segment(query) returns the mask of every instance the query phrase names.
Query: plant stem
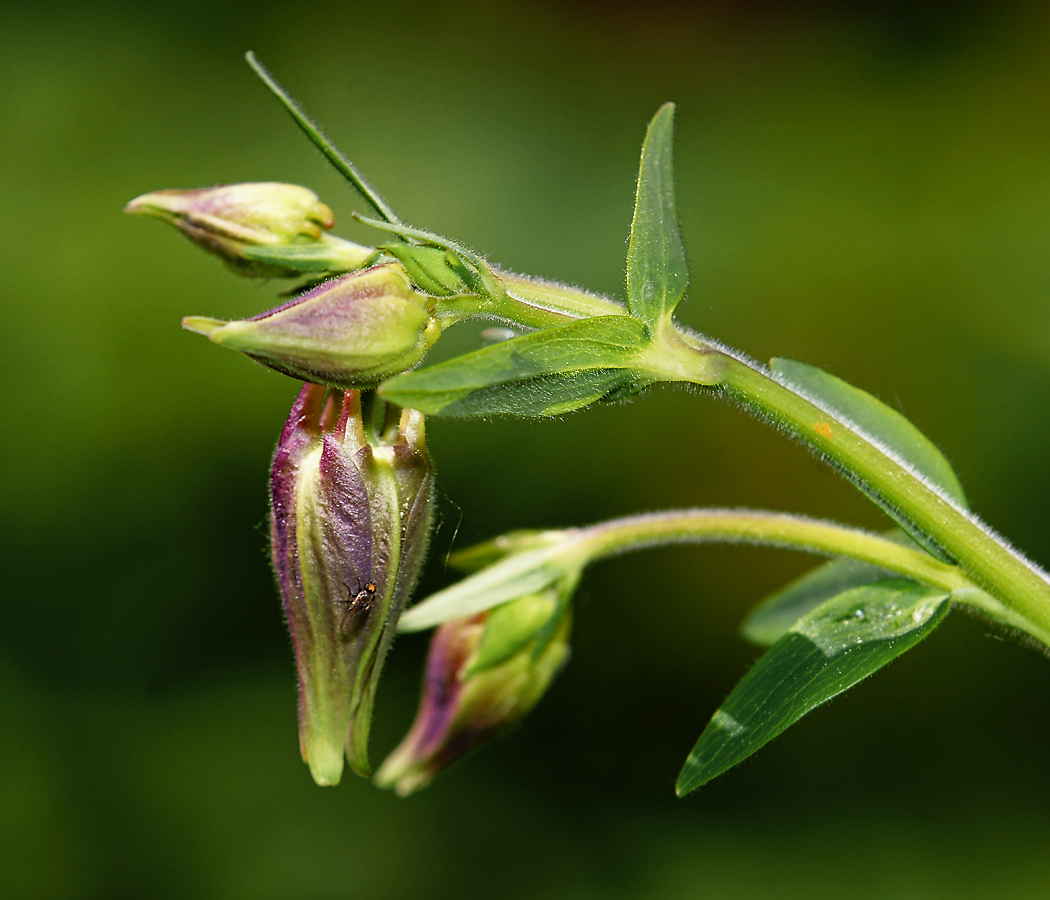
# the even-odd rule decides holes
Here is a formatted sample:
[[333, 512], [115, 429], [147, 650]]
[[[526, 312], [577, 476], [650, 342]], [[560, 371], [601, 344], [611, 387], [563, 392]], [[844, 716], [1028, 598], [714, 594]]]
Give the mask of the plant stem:
[[[865, 492], [887, 502], [958, 562], [973, 584], [987, 590], [1011, 611], [1009, 627], [1020, 627], [1043, 640], [1050, 632], [1050, 578], [975, 516], [933, 488], [867, 436], [841, 422], [836, 416], [736, 353], [685, 330], [668, 318], [654, 333], [654, 343], [643, 364], [659, 380], [695, 383], [719, 389], [765, 420], [796, 437]], [[499, 273], [512, 300], [538, 322], [548, 319], [554, 324], [590, 315], [623, 314], [623, 306], [578, 290]]]
[[957, 567], [941, 562], [923, 551], [904, 546], [869, 532], [832, 523], [793, 515], [751, 510], [695, 509], [650, 514], [616, 519], [580, 529], [576, 544], [592, 560], [670, 543], [732, 542], [787, 548], [832, 556], [848, 556], [894, 571], [923, 583], [949, 592], [974, 587]]
[[622, 305], [606, 298], [561, 285], [498, 270], [494, 270], [504, 290], [498, 295], [481, 299], [475, 294], [465, 294], [457, 297], [443, 298], [439, 303], [436, 314], [445, 327], [482, 315], [504, 320], [512, 324], [534, 329], [557, 327], [588, 317], [614, 315], [623, 315], [627, 312]]
[[740, 403], [809, 446], [854, 483], [892, 505], [957, 560], [965, 573], [979, 586], [984, 587], [1043, 634], [1050, 632], [1050, 583], [1046, 575], [968, 511], [961, 508], [922, 481], [916, 475], [861, 434], [846, 426], [825, 410], [772, 377], [767, 371], [720, 351], [717, 367], [712, 365], [711, 348], [692, 348], [697, 361], [697, 383], [710, 384], [713, 367], [718, 373], [717, 383]]

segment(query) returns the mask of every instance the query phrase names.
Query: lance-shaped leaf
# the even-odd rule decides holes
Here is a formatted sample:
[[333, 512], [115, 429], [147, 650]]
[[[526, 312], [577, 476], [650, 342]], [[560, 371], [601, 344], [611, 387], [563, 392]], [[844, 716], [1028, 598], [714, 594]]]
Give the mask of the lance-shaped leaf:
[[767, 598], [750, 612], [740, 627], [741, 636], [760, 646], [770, 646], [786, 634], [798, 620], [828, 600], [850, 589], [891, 577], [892, 573], [880, 567], [851, 558], [845, 557], [818, 566]]
[[675, 203], [673, 153], [674, 104], [666, 103], [657, 113], [649, 125], [643, 146], [638, 178], [636, 202], [630, 237], [627, 268], [627, 284], [628, 306], [632, 315], [653, 326], [674, 310], [686, 291], [688, 272], [685, 253], [680, 235]]
[[551, 416], [569, 412], [599, 400], [630, 396], [653, 381], [640, 365], [641, 357], [650, 344], [644, 323], [627, 316], [601, 316], [524, 335], [454, 359], [438, 365], [392, 378], [381, 385], [379, 392], [392, 402], [431, 414], [466, 417], [499, 414], [526, 416]]
[[949, 594], [901, 579], [890, 579], [846, 591], [806, 615], [755, 664], [712, 719], [688, 757], [675, 787], [679, 796], [687, 794], [743, 760], [815, 708], [865, 678], [928, 636], [949, 610]]
[[[908, 419], [868, 393], [814, 366], [786, 359], [772, 359], [770, 368], [800, 393], [821, 406], [842, 423], [868, 436], [895, 456], [920, 477], [964, 509], [968, 508], [965, 493], [949, 462], [934, 444]], [[949, 561], [941, 549], [922, 533], [898, 510], [873, 491], [861, 485], [862, 490], [911, 536], [927, 550], [942, 560]]]
[[[741, 636], [761, 646], [770, 646], [786, 634], [798, 620], [828, 600], [852, 588], [893, 577], [891, 570], [848, 557], [841, 557], [818, 566], [767, 597], [750, 612], [740, 627]], [[886, 539], [902, 545], [916, 547], [908, 536], [894, 529], [883, 535]]]

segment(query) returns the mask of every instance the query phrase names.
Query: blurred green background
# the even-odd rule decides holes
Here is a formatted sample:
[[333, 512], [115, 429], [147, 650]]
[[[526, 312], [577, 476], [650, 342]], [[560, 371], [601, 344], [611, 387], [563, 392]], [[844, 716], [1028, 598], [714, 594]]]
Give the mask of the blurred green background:
[[[371, 238], [346, 222], [358, 203], [251, 74], [241, 55], [253, 48], [409, 221], [458, 238], [504, 266], [620, 295], [638, 149], [649, 117], [663, 100], [676, 99], [680, 217], [694, 275], [682, 320], [763, 360], [777, 354], [815, 363], [879, 395], [923, 427], [955, 464], [976, 510], [1034, 558], [1050, 564], [1050, 115], [1050, 11], [1041, 3], [606, 3], [306, 4], [194, 1], [175, 4], [10, 2], [0, 9], [0, 237], [5, 262], [0, 353], [3, 436], [0, 637], [0, 895], [13, 898], [312, 898], [1050, 897], [1050, 662], [958, 615], [919, 648], [686, 801], [673, 798], [674, 776], [708, 717], [759, 653], [735, 635], [748, 606], [813, 562], [785, 552], [740, 548], [679, 548], [605, 562], [586, 574], [577, 605], [573, 660], [541, 707], [514, 735], [448, 772], [424, 793], [402, 802], [349, 775], [337, 789], [315, 788], [298, 756], [293, 662], [264, 550], [268, 456], [298, 385], [178, 328], [182, 314], [244, 317], [274, 305], [278, 285], [238, 280], [167, 227], [121, 214], [125, 201], [151, 189], [270, 179], [308, 184], [333, 206], [343, 235]], [[427, 429], [440, 480], [442, 522], [422, 591], [447, 584], [446, 552], [510, 528], [567, 525], [673, 505], [744, 505], [793, 510], [880, 529], [886, 520], [851, 487], [783, 437], [720, 402], [665, 388], [634, 401], [550, 421], [432, 421]], [[381, 687], [372, 753], [381, 760], [413, 715], [425, 639], [399, 641]], [[442, 343], [465, 348], [475, 337], [466, 327]]]

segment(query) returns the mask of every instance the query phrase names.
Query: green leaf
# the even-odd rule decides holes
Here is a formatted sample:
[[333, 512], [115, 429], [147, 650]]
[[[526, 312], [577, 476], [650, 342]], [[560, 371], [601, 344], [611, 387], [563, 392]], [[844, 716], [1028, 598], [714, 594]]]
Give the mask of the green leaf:
[[[854, 426], [890, 451], [921, 477], [953, 500], [964, 509], [969, 509], [965, 493], [949, 462], [934, 444], [905, 417], [868, 393], [814, 366], [786, 359], [773, 359], [769, 367], [803, 395], [816, 401], [846, 426]], [[926, 550], [944, 561], [951, 561], [936, 544], [920, 531], [898, 510], [887, 502], [876, 492], [861, 483], [860, 488]]]
[[[823, 603], [849, 589], [895, 576], [891, 571], [878, 566], [847, 557], [841, 557], [822, 564], [766, 598], [751, 611], [741, 625], [740, 633], [748, 640], [761, 646], [770, 646], [782, 637], [798, 620]], [[894, 528], [883, 536], [887, 539], [903, 545], [916, 546], [909, 537]]]
[[563, 579], [566, 574], [566, 564], [557, 558], [557, 547], [543, 547], [514, 554], [432, 595], [402, 614], [398, 624], [398, 631], [409, 632], [424, 630], [454, 619], [476, 614], [523, 596], [541, 592]]
[[396, 223], [400, 221], [392, 209], [358, 171], [352, 163], [333, 144], [256, 58], [250, 50], [246, 55], [247, 62], [255, 72], [282, 104], [302, 131], [344, 178], [352, 185], [377, 213], [387, 222]]
[[770, 646], [786, 634], [797, 621], [823, 603], [847, 590], [890, 577], [892, 573], [880, 567], [850, 558], [844, 557], [819, 566], [765, 599], [748, 614], [740, 628], [741, 635], [750, 641], [761, 646]]
[[526, 416], [550, 416], [572, 411], [604, 398], [620, 399], [647, 386], [651, 379], [630, 365], [650, 345], [644, 324], [627, 316], [609, 316], [586, 319], [524, 335], [428, 368], [398, 376], [383, 383], [378, 391], [392, 402], [433, 415], [468, 416], [507, 414]]
[[672, 312], [685, 293], [688, 279], [688, 270], [676, 213], [673, 165], [674, 104], [668, 103], [661, 107], [649, 125], [642, 150], [638, 179], [636, 201], [628, 251], [627, 278], [628, 305], [631, 315], [653, 326]]
[[930, 634], [949, 610], [949, 595], [902, 579], [892, 579], [849, 590], [818, 607], [794, 625], [751, 669], [709, 723], [688, 758], [675, 786], [678, 796], [685, 795], [742, 761], [819, 705], [842, 692], [893, 660]]

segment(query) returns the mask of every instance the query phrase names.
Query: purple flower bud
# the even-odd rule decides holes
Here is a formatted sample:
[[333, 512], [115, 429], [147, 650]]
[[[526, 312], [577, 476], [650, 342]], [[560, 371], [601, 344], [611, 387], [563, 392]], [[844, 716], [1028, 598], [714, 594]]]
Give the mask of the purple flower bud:
[[434, 300], [412, 289], [400, 264], [390, 263], [351, 273], [321, 284], [284, 305], [250, 319], [230, 322], [204, 317], [186, 317], [182, 327], [207, 335], [211, 341], [242, 351], [256, 361], [296, 378], [344, 387], [372, 386], [387, 377], [410, 369], [419, 362], [439, 336], [442, 328], [431, 312]]
[[401, 611], [413, 587], [425, 553], [431, 525], [432, 469], [424, 446], [423, 415], [411, 410], [402, 411], [396, 439], [370, 442], [362, 424], [359, 393], [331, 391], [317, 384], [305, 384], [292, 409], [273, 458], [271, 485], [271, 533], [273, 562], [295, 651], [300, 686], [299, 711], [301, 753], [318, 785], [337, 784], [342, 774], [344, 749], [352, 770], [368, 775], [367, 741], [376, 684]]
[[[375, 782], [404, 796], [426, 786], [438, 772], [479, 745], [499, 735], [534, 707], [567, 660], [571, 612], [560, 608], [556, 588], [537, 594], [528, 595], [490, 611], [448, 622], [436, 629], [428, 652], [421, 703], [410, 731], [377, 772]], [[549, 640], [542, 636], [552, 615], [561, 615]], [[537, 654], [537, 642], [544, 642]]]
[[248, 258], [244, 254], [248, 248], [284, 246], [324, 241], [333, 243], [346, 268], [352, 268], [353, 257], [359, 266], [372, 252], [371, 248], [360, 247], [323, 234], [334, 225], [333, 212], [311, 191], [301, 186], [278, 183], [243, 183], [191, 190], [163, 190], [142, 195], [126, 205], [125, 212], [154, 216], [170, 223], [205, 250], [219, 257], [234, 271], [241, 275], [267, 277], [298, 277], [299, 270]]

